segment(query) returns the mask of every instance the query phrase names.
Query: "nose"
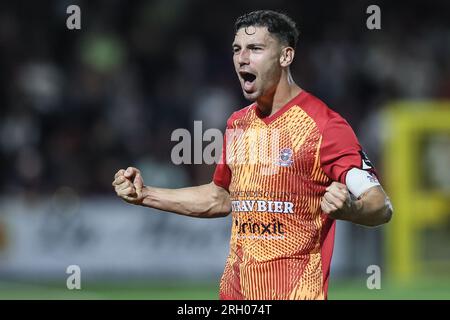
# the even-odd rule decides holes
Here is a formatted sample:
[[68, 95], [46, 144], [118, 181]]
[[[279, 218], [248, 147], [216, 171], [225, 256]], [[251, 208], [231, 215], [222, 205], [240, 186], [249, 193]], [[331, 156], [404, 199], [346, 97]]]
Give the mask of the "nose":
[[249, 50], [243, 48], [239, 54], [238, 58], [238, 62], [240, 66], [247, 65], [249, 64]]

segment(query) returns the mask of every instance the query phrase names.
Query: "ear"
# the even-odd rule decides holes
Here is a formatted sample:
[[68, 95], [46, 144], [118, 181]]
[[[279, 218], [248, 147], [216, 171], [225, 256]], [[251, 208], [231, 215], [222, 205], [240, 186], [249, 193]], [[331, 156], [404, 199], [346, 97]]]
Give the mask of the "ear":
[[295, 50], [291, 47], [284, 47], [281, 52], [280, 59], [280, 63], [281, 67], [288, 67], [292, 62], [294, 58], [295, 52]]

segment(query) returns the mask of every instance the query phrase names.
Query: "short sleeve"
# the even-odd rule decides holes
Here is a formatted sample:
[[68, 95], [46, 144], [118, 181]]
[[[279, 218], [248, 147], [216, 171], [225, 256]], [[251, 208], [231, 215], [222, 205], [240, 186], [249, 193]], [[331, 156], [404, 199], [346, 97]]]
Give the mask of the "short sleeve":
[[[222, 187], [228, 191], [231, 180], [231, 171], [227, 163], [227, 159], [226, 152], [227, 141], [226, 137], [228, 132], [225, 132], [223, 141], [222, 150], [222, 154], [219, 162], [216, 166], [215, 171], [213, 177], [213, 182], [218, 186]], [[231, 127], [231, 119], [233, 116], [228, 119], [226, 128], [228, 131]]]
[[361, 147], [354, 132], [348, 123], [341, 116], [335, 116], [328, 121], [324, 129], [322, 136], [322, 141], [320, 151], [320, 157], [322, 169], [329, 178], [335, 181], [345, 184], [346, 178], [346, 173], [353, 168], [357, 168], [369, 171], [376, 175], [375, 169], [366, 156]]
[[226, 137], [224, 137], [221, 160], [216, 166], [215, 171], [213, 177], [213, 181], [216, 185], [228, 190], [231, 180], [231, 171], [227, 164], [226, 163]]

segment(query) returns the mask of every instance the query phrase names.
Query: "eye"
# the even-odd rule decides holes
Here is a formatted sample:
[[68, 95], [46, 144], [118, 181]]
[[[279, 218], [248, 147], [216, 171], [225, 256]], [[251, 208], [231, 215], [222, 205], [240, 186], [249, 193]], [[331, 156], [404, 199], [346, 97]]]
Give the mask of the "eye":
[[255, 52], [262, 51], [262, 48], [260, 47], [254, 47], [250, 49], [253, 51], [257, 51]]
[[240, 49], [239, 47], [233, 47], [232, 52], [236, 54], [237, 53], [241, 50]]

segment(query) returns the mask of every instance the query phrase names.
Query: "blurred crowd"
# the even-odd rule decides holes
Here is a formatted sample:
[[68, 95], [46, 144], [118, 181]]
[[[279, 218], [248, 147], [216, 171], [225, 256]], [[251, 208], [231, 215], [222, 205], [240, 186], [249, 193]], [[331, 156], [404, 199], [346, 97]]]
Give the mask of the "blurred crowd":
[[[0, 191], [2, 195], [26, 194], [51, 194], [65, 185], [82, 195], [112, 195], [111, 181], [116, 170], [132, 165], [142, 169], [146, 183], [166, 187], [186, 186], [210, 181], [214, 167], [205, 165], [173, 165], [170, 159], [171, 149], [176, 143], [171, 140], [171, 132], [177, 128], [193, 129], [193, 120], [203, 120], [203, 130], [210, 128], [224, 129], [229, 114], [249, 104], [242, 97], [232, 63], [231, 46], [234, 20], [244, 12], [262, 8], [283, 10], [297, 21], [301, 34], [295, 62], [292, 69], [294, 78], [303, 88], [319, 97], [348, 120], [356, 132], [363, 146], [376, 165], [381, 166], [379, 156], [383, 130], [378, 113], [388, 101], [399, 99], [433, 99], [450, 98], [450, 40], [449, 5], [444, 1], [379, 2], [381, 9], [381, 30], [368, 30], [366, 25], [368, 1], [307, 1], [301, 2], [245, 0], [240, 3], [187, 0], [112, 1], [8, 1], [0, 4]], [[77, 3], [81, 9], [81, 30], [66, 29], [66, 7]]]

